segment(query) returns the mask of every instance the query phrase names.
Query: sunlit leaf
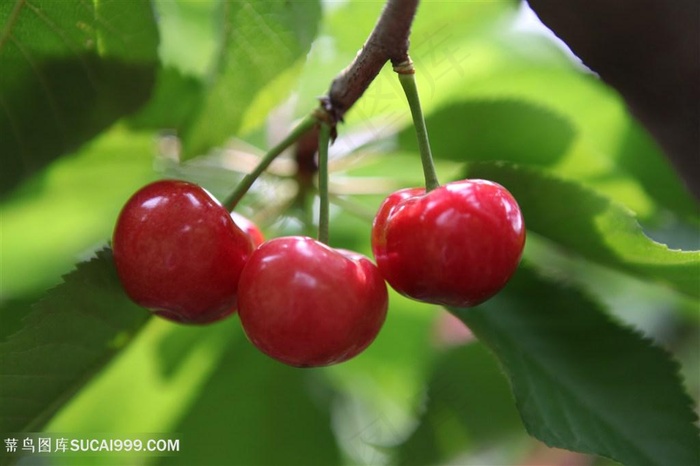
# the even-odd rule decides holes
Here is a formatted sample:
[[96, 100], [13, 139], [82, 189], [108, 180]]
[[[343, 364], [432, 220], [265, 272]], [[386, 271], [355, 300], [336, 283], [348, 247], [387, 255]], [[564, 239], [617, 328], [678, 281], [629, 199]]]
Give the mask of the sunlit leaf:
[[184, 449], [176, 456], [162, 458], [162, 465], [207, 465], [236, 464], [263, 465], [283, 464], [288, 465], [332, 465], [341, 463], [338, 448], [333, 438], [329, 414], [330, 392], [317, 370], [299, 370], [274, 361], [261, 353], [240, 334], [231, 336], [233, 340], [212, 377], [202, 388], [197, 399], [174, 431], [195, 448]]
[[3, 168], [0, 172], [0, 193], [5, 194], [26, 176], [41, 169], [56, 157], [72, 151], [124, 115], [136, 110], [149, 96], [154, 79], [158, 36], [151, 6], [147, 0], [62, 2], [46, 0], [0, 2], [0, 142], [0, 162]]
[[156, 146], [153, 136], [149, 133], [125, 131], [122, 127], [115, 127], [91, 141], [71, 156], [62, 158], [43, 171], [32, 176], [6, 200], [0, 204], [0, 216], [2, 220], [2, 247], [0, 299], [6, 299], [17, 295], [36, 294], [59, 282], [61, 275], [70, 271], [74, 263], [84, 258], [107, 241], [111, 236], [118, 213], [128, 198], [139, 188], [157, 177], [152, 169]]
[[216, 60], [216, 52], [221, 32], [214, 27], [217, 18], [217, 8], [222, 0], [152, 0], [158, 19], [158, 26], [161, 40], [158, 51], [161, 63], [164, 68], [171, 68], [186, 76], [201, 80], [207, 76]]
[[[59, 432], [73, 438], [93, 437], [96, 433], [110, 433], [115, 437], [123, 438], [126, 433], [149, 433], [147, 437], [161, 436], [180, 440], [181, 450], [194, 448], [190, 438], [183, 437], [173, 429], [188, 411], [220, 362], [222, 356], [234, 338], [245, 338], [235, 330], [241, 326], [234, 318], [209, 326], [185, 326], [154, 318], [146, 325], [123, 351], [53, 417], [43, 430], [47, 434]], [[56, 455], [51, 458], [51, 465], [75, 466], [77, 460], [81, 466], [93, 466], [153, 463], [159, 455], [135, 451], [130, 455], [122, 451], [102, 452], [98, 455]], [[164, 455], [171, 457], [178, 453]]]
[[[410, 55], [415, 64], [423, 106], [427, 109], [451, 100], [451, 86], [458, 83], [462, 86], [469, 79], [490, 69], [492, 56], [483, 62], [478, 42], [485, 36], [490, 36], [495, 24], [502, 24], [515, 13], [517, 2], [512, 0], [480, 2], [450, 2], [429, 0], [420, 2], [411, 34]], [[298, 109], [303, 115], [315, 104], [316, 98], [329, 90], [331, 80], [351, 62], [371, 31], [383, 7], [383, 2], [350, 1], [346, 2], [328, 2], [320, 38], [314, 45], [302, 72], [298, 88]], [[341, 135], [344, 127], [360, 127], [380, 137], [396, 130], [394, 124], [405, 125], [411, 121], [401, 86], [388, 63], [347, 115], [347, 126], [340, 126]]]
[[242, 123], [245, 110], [262, 88], [284, 70], [305, 56], [315, 36], [320, 14], [320, 6], [317, 1], [299, 2], [269, 1], [231, 1], [225, 0], [216, 15], [222, 31], [222, 41], [218, 52], [220, 58], [216, 66], [212, 85], [206, 91], [201, 108], [195, 121], [183, 131], [183, 155], [187, 158], [201, 153], [233, 136]]
[[692, 297], [700, 297], [700, 252], [673, 250], [647, 237], [631, 212], [624, 207], [570, 180], [564, 180], [544, 171], [507, 164], [489, 163], [476, 163], [469, 166], [468, 174], [472, 178], [482, 178], [495, 181], [505, 186], [516, 198], [522, 210], [527, 228], [548, 238], [591, 260], [648, 278], [658, 280]]
[[[571, 124], [577, 137], [563, 165], [556, 167], [560, 173], [567, 176], [575, 176], [605, 193], [611, 178], [636, 183], [640, 188], [640, 192], [654, 200], [659, 205], [685, 216], [698, 219], [697, 201], [692, 197], [653, 140], [630, 115], [621, 97], [595, 77], [574, 67], [558, 68], [542, 62], [537, 55], [538, 50], [518, 46], [526, 36], [517, 33], [506, 36], [507, 40], [496, 42], [500, 46], [487, 55], [491, 59], [483, 69], [483, 74], [470, 77], [469, 81], [455, 83], [446, 93], [450, 103], [475, 100], [510, 99], [525, 101], [543, 109], [548, 109]], [[536, 151], [530, 152], [528, 147], [523, 147], [522, 157], [539, 157]], [[509, 132], [504, 132], [501, 137], [509, 139]], [[470, 161], [467, 152], [464, 161]], [[453, 126], [461, 120], [454, 119]], [[616, 194], [614, 189], [606, 193]]]
[[526, 267], [522, 267], [503, 292], [475, 309], [452, 309], [496, 355], [511, 383], [518, 409], [529, 432], [548, 445], [612, 458], [624, 464], [644, 465], [697, 464], [700, 459], [700, 439], [691, 400], [685, 392], [678, 374], [678, 365], [668, 354], [640, 335], [608, 318], [597, 302], [574, 290], [542, 278]]
[[20, 330], [6, 337], [0, 344], [0, 432], [36, 432], [48, 419], [121, 349], [126, 345], [140, 327], [147, 321], [149, 313], [132, 303], [124, 293], [118, 280], [109, 250], [103, 250], [91, 261], [80, 264], [75, 271], [64, 277], [64, 283], [51, 290], [28, 312]]

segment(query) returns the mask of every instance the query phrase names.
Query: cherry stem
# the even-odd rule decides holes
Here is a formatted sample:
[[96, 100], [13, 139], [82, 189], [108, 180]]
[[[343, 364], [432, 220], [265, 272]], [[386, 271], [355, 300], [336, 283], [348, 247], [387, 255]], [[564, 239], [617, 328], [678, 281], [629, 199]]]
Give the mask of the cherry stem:
[[276, 157], [293, 144], [304, 134], [313, 128], [319, 121], [319, 117], [317, 112], [312, 112], [303, 119], [284, 139], [271, 149], [265, 155], [253, 170], [253, 171], [245, 175], [232, 194], [226, 200], [224, 204], [228, 210], [233, 210], [240, 200], [244, 197], [256, 180], [268, 167]]
[[415, 78], [415, 70], [410, 59], [398, 65], [394, 66], [394, 71], [399, 75], [399, 79], [409, 104], [417, 137], [420, 155], [424, 173], [426, 193], [440, 186], [435, 169], [426, 126], [421, 106]]
[[318, 178], [320, 206], [318, 233], [318, 240], [327, 245], [329, 241], [329, 197], [328, 180], [329, 176], [328, 163], [328, 154], [332, 128], [329, 124], [324, 122], [320, 126], [318, 152], [319, 156], [318, 171], [319, 180]]

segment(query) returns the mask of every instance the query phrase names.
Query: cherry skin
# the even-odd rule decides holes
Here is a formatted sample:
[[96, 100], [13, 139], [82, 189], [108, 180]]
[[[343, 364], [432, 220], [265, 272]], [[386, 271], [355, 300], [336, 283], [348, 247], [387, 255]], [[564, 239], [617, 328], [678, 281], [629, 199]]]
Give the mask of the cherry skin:
[[231, 216], [235, 224], [248, 235], [251, 239], [253, 243], [254, 247], [258, 247], [265, 241], [264, 236], [260, 229], [254, 222], [242, 215], [236, 212], [231, 212]]
[[251, 238], [235, 225], [228, 211], [206, 191], [197, 185], [182, 181], [165, 180], [152, 183], [137, 191], [127, 202], [120, 213], [113, 235], [112, 247], [118, 275], [127, 294], [134, 302], [168, 319], [183, 323], [202, 324], [216, 321], [234, 312], [236, 308], [238, 283], [241, 271], [254, 248]]
[[494, 182], [475, 179], [453, 182], [439, 187], [426, 194], [424, 188], [413, 188], [397, 191], [384, 200], [375, 218], [372, 229], [372, 249], [380, 271], [393, 288], [404, 295], [423, 302], [458, 307], [474, 306], [486, 300], [503, 288], [518, 266], [524, 246], [526, 233], [523, 218], [517, 202], [505, 188]]
[[369, 259], [357, 253], [331, 248], [311, 238], [298, 236], [274, 238], [261, 246], [252, 254], [241, 275], [239, 297], [239, 316], [246, 335], [255, 346], [269, 356], [289, 365], [300, 367], [326, 366], [348, 360], [361, 352], [375, 339], [386, 317], [388, 298], [386, 285], [377, 268]]

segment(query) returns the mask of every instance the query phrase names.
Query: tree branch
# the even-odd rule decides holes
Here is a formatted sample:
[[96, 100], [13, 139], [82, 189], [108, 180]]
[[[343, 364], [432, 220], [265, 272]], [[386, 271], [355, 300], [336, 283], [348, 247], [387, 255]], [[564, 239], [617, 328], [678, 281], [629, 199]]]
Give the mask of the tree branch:
[[412, 23], [417, 9], [418, 0], [388, 0], [375, 26], [363, 47], [350, 65], [333, 80], [328, 95], [321, 99], [323, 108], [328, 112], [333, 120], [333, 124], [342, 121], [345, 114], [362, 95], [387, 61], [391, 61], [393, 65], [397, 65], [408, 60], [409, 37]]

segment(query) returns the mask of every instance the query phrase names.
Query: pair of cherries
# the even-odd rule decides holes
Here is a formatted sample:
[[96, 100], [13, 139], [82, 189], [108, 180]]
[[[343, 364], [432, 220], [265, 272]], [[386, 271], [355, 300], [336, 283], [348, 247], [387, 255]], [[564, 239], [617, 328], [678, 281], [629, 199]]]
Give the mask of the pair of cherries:
[[515, 199], [499, 184], [481, 180], [467, 180], [447, 184], [430, 192], [417, 188], [398, 191], [383, 201], [372, 228], [372, 246], [377, 265], [358, 253], [329, 247], [313, 239], [297, 236], [275, 238], [265, 242], [257, 226], [237, 213], [230, 214], [214, 197], [197, 185], [183, 181], [165, 180], [146, 185], [129, 199], [117, 220], [112, 245], [117, 272], [126, 292], [134, 302], [170, 320], [199, 325], [217, 321], [238, 311], [246, 335], [261, 351], [286, 364], [300, 367], [323, 366], [349, 360], [372, 343], [386, 318], [388, 295], [385, 281], [402, 294], [425, 302], [461, 307], [476, 305], [501, 290], [519, 263], [525, 239], [524, 223]]
[[374, 340], [384, 321], [388, 305], [386, 285], [375, 265], [363, 256], [349, 251], [334, 249], [308, 237], [281, 237], [265, 242], [257, 226], [237, 213], [231, 214], [205, 190], [194, 184], [182, 181], [164, 180], [147, 185], [132, 196], [121, 211], [113, 234], [112, 248], [118, 275], [129, 297], [138, 304], [165, 318], [182, 323], [205, 324], [220, 320], [238, 311], [244, 330], [252, 342], [265, 353], [285, 363], [296, 366], [320, 366], [341, 362], [358, 354]]

